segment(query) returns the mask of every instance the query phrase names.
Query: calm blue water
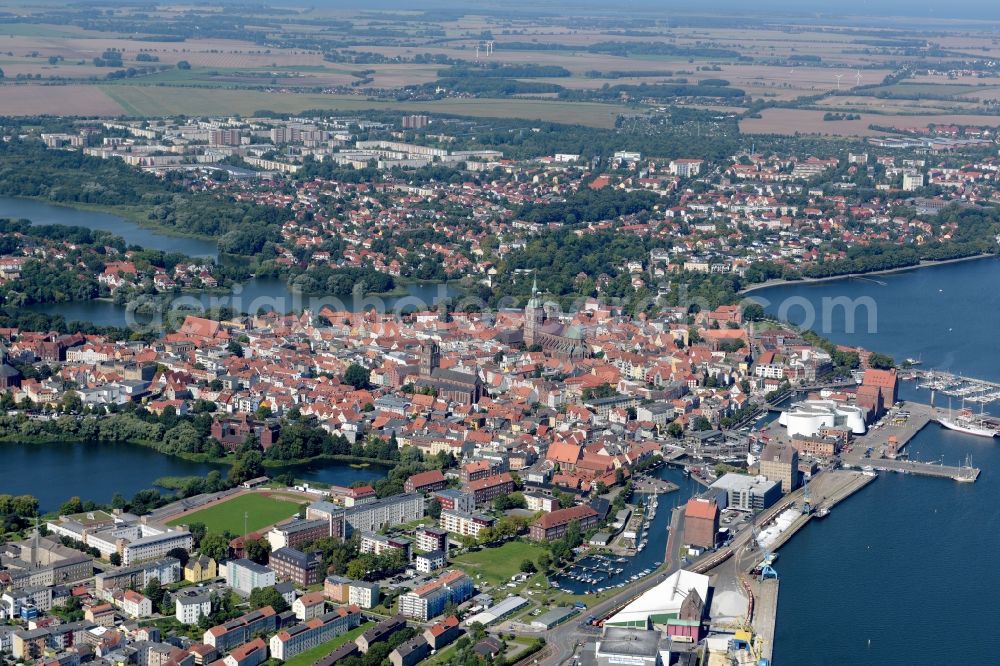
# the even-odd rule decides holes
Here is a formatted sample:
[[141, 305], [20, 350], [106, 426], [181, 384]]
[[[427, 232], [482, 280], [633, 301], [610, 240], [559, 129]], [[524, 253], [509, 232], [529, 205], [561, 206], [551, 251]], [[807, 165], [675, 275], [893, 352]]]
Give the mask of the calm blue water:
[[[283, 313], [300, 312], [307, 307], [316, 313], [326, 305], [337, 311], [356, 312], [373, 308], [380, 311], [401, 313], [427, 309], [442, 300], [452, 298], [461, 292], [447, 284], [405, 284], [407, 295], [384, 297], [370, 295], [357, 298], [349, 297], [294, 296], [282, 278], [253, 278], [235, 287], [233, 291], [190, 294], [182, 294], [168, 301], [166, 311], [180, 312], [180, 320], [186, 314], [197, 314], [214, 307], [231, 307], [241, 312], [275, 311]], [[130, 314], [127, 306], [104, 300], [93, 300], [53, 304], [31, 304], [24, 309], [42, 313], [62, 315], [67, 322], [86, 322], [101, 326], [125, 327], [137, 322], [144, 326], [150, 319], [142, 312]]]
[[86, 227], [91, 229], [108, 231], [123, 238], [129, 244], [171, 252], [180, 252], [193, 257], [216, 257], [218, 253], [216, 243], [211, 241], [169, 235], [141, 227], [133, 222], [114, 215], [70, 208], [32, 200], [4, 197], [0, 197], [0, 218], [29, 219], [36, 225], [55, 224]]
[[[924, 367], [1000, 380], [1000, 356], [992, 352], [1000, 318], [1000, 258], [988, 258], [891, 274], [810, 284], [788, 285], [752, 292], [749, 298], [766, 302], [765, 310], [777, 316], [784, 305], [790, 322], [801, 325], [808, 315], [801, 304], [808, 303], [815, 319], [810, 327], [838, 344], [862, 347], [890, 354], [899, 361], [908, 358], [920, 359]], [[835, 306], [837, 298], [846, 298], [856, 305], [853, 328], [844, 307]], [[829, 315], [824, 317], [824, 299]]]
[[[977, 484], [883, 473], [877, 481], [833, 509], [828, 519], [812, 522], [781, 549], [777, 568], [782, 581], [775, 640], [775, 664], [865, 664], [897, 665], [957, 663], [956, 654], [969, 663], [996, 663], [995, 651], [983, 637], [991, 634], [1000, 616], [991, 584], [996, 577], [994, 555], [1000, 548], [1000, 443], [944, 430], [932, 423], [908, 445], [915, 458], [958, 464], [968, 454], [983, 472]], [[768, 300], [771, 313], [787, 298], [806, 299], [821, 314], [823, 298], [871, 298], [876, 306], [875, 330], [846, 330], [843, 312], [823, 324], [821, 317], [812, 326], [836, 342], [886, 352], [897, 358], [921, 358], [925, 368], [937, 368], [1000, 382], [1000, 362], [996, 340], [1000, 326], [1000, 259], [986, 259], [864, 279], [851, 279], [813, 285], [785, 286], [753, 293]], [[906, 383], [901, 392], [904, 399], [928, 400], [928, 393]], [[803, 309], [789, 318], [801, 323]]]
[[[155, 479], [167, 476], [203, 476], [213, 469], [228, 473], [228, 465], [194, 462], [162, 454], [147, 447], [118, 443], [81, 442], [32, 444], [0, 443], [0, 494], [29, 494], [37, 497], [43, 511], [55, 510], [70, 497], [76, 496], [101, 503], [109, 503], [116, 491], [129, 498], [140, 490], [153, 487]], [[355, 480], [373, 481], [387, 476], [387, 468], [377, 465], [361, 468], [352, 467], [344, 461], [321, 461], [288, 468], [298, 479], [348, 486]], [[273, 476], [285, 470], [272, 469], [267, 472]]]
[[291, 471], [297, 479], [301, 479], [310, 482], [320, 482], [326, 484], [348, 487], [356, 481], [372, 482], [387, 477], [389, 468], [376, 464], [370, 464], [365, 467], [357, 467], [345, 462], [333, 461], [316, 461], [279, 470], [275, 469], [267, 471], [271, 476], [286, 470]]
[[[651, 522], [648, 533], [646, 546], [642, 552], [619, 563], [614, 556], [602, 560], [592, 557], [583, 558], [571, 569], [570, 573], [591, 578], [601, 578], [600, 582], [592, 583], [573, 579], [563, 575], [554, 577], [561, 589], [577, 594], [583, 594], [601, 587], [609, 587], [622, 583], [628, 583], [631, 576], [639, 573], [646, 569], [655, 569], [664, 560], [669, 533], [668, 528], [673, 508], [686, 503], [688, 499], [702, 490], [701, 484], [684, 477], [681, 469], [662, 467], [654, 471], [654, 475], [658, 478], [670, 481], [679, 486], [679, 490], [668, 494], [660, 495], [655, 516]], [[608, 570], [622, 568], [621, 572], [607, 576]]]
[[[169, 308], [196, 308], [231, 307], [240, 312], [256, 313], [261, 309], [287, 313], [308, 308], [318, 312], [325, 304], [335, 310], [359, 311], [374, 308], [390, 312], [404, 312], [425, 309], [441, 300], [459, 295], [457, 289], [445, 284], [413, 284], [405, 286], [407, 295], [387, 297], [368, 296], [361, 298], [294, 295], [282, 278], [258, 278], [248, 280], [225, 292], [215, 293], [184, 294], [173, 299]], [[160, 250], [181, 252], [193, 257], [218, 257], [216, 242], [173, 236], [141, 227], [132, 221], [114, 215], [79, 210], [32, 200], [0, 197], [0, 218], [29, 219], [36, 224], [60, 224], [109, 231], [125, 239], [127, 243]], [[27, 309], [42, 313], [63, 315], [67, 322], [78, 321], [103, 326], [123, 327], [132, 324], [126, 306], [107, 301], [85, 301], [57, 304], [32, 304]], [[136, 317], [142, 324], [149, 320], [140, 315]]]

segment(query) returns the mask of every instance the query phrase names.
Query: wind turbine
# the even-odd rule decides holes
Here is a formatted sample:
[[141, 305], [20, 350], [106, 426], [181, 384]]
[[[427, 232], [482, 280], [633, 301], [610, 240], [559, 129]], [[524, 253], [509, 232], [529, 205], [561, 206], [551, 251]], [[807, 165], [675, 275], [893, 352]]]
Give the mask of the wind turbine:
[[837, 91], [841, 90], [841, 79], [842, 79], [844, 75], [842, 74], [836, 74], [835, 77], [837, 81]]
[[860, 70], [857, 70], [856, 75], [856, 85], [860, 86], [862, 78], [862, 76]]

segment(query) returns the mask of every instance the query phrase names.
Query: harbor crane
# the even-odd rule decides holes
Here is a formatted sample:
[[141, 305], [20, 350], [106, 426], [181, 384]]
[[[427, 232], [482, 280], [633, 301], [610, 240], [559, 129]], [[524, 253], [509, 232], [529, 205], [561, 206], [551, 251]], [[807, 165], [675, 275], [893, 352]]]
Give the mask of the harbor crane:
[[811, 493], [808, 481], [808, 477], [804, 477], [802, 509], [802, 514], [807, 515], [813, 511]]

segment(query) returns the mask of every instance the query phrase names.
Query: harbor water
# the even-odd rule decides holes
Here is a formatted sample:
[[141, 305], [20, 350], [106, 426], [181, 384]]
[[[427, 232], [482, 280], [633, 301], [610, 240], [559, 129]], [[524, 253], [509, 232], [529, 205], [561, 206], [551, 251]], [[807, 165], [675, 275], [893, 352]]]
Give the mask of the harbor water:
[[[680, 469], [665, 466], [651, 472], [654, 477], [672, 482], [680, 488], [676, 491], [659, 495], [655, 512], [643, 531], [646, 546], [639, 552], [629, 557], [614, 555], [590, 555], [580, 559], [566, 572], [551, 578], [560, 588], [575, 594], [593, 593], [605, 589], [623, 586], [654, 570], [664, 561], [669, 533], [668, 528], [673, 508], [684, 504], [692, 496], [698, 493], [702, 488], [697, 482], [685, 477]], [[636, 493], [631, 502], [645, 505], [650, 501], [651, 495]], [[641, 509], [633, 508], [636, 512]]]
[[[913, 458], [956, 465], [967, 457], [983, 471], [977, 484], [962, 484], [948, 480], [883, 472], [878, 480], [840, 504], [824, 520], [814, 520], [784, 546], [776, 566], [781, 579], [773, 663], [823, 665], [862, 664], [894, 665], [996, 662], [995, 649], [982, 637], [990, 635], [1000, 617], [990, 582], [995, 580], [995, 555], [1000, 546], [1000, 441], [960, 434], [931, 423], [909, 443], [908, 450]], [[845, 329], [845, 316], [834, 316], [831, 322], [816, 321], [813, 327], [834, 342], [921, 360], [923, 369], [938, 369], [1000, 382], [1000, 357], [997, 353], [996, 333], [1000, 327], [1000, 259], [986, 259], [859, 279], [848, 279], [809, 285], [784, 286], [753, 293], [770, 301], [767, 310], [773, 314], [786, 298], [803, 298], [821, 313], [823, 298], [873, 299], [878, 311], [874, 332], [859, 326], [853, 333]], [[908, 382], [901, 387], [901, 398], [929, 401], [929, 393]], [[1000, 412], [996, 402], [987, 411]]]

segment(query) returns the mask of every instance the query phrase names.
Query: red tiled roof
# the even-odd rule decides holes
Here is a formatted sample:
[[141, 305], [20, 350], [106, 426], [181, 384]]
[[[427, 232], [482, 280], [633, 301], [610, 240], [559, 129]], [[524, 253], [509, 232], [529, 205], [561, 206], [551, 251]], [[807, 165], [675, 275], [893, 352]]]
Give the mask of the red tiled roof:
[[688, 502], [685, 509], [685, 518], [696, 518], [714, 520], [718, 513], [718, 505], [713, 501], [707, 501], [692, 498]]
[[549, 513], [539, 517], [535, 524], [540, 526], [545, 530], [568, 523], [574, 520], [580, 520], [597, 516], [596, 510], [586, 505], [577, 505], [564, 509], [560, 509]]

